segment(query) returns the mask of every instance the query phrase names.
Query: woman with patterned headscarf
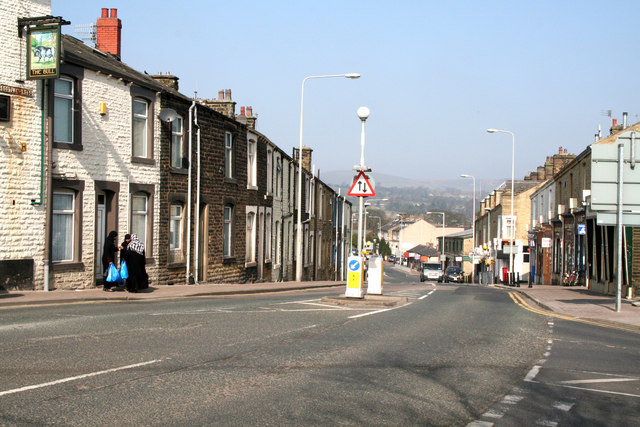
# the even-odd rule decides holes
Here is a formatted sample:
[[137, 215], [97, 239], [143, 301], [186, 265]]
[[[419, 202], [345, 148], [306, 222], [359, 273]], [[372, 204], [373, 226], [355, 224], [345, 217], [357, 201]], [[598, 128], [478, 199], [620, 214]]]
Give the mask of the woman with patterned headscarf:
[[135, 293], [140, 290], [148, 288], [148, 277], [145, 266], [146, 265], [145, 246], [138, 238], [137, 234], [131, 234], [131, 240], [127, 246], [126, 251], [126, 257], [129, 276], [127, 283], [127, 291]]

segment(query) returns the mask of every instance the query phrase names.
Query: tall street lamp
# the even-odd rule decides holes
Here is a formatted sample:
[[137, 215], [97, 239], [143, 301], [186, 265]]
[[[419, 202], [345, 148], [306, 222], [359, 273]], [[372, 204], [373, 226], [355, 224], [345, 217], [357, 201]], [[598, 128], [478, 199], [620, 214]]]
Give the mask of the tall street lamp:
[[[367, 169], [365, 165], [364, 157], [365, 139], [365, 123], [370, 114], [370, 109], [364, 106], [357, 109], [357, 114], [361, 121], [361, 152], [360, 165], [354, 168], [357, 170], [364, 171]], [[359, 234], [358, 237], [358, 256], [360, 257], [362, 254], [363, 225], [364, 197], [359, 197], [359, 211], [358, 230]]]
[[470, 175], [466, 174], [459, 175], [463, 178], [473, 178], [473, 197], [472, 220], [473, 248], [472, 250], [473, 252], [472, 263], [472, 283], [475, 283], [475, 267], [474, 263], [476, 246], [475, 223], [475, 217], [476, 187], [476, 180], [475, 176]]
[[[441, 214], [442, 216], [442, 242], [441, 255], [445, 255], [445, 212], [436, 212], [428, 211], [430, 212], [426, 212], [426, 214]], [[446, 257], [441, 257], [444, 258], [440, 261], [442, 261], [443, 269], [444, 271], [444, 266]]]
[[515, 136], [513, 132], [506, 130], [491, 129], [487, 129], [487, 132], [492, 133], [506, 133], [512, 135], [512, 156], [511, 179], [511, 211], [510, 215], [511, 229], [511, 235], [510, 258], [510, 274], [514, 273], [513, 268], [513, 253], [515, 241], [515, 230], [514, 207], [514, 180], [515, 158]]
[[303, 175], [302, 168], [303, 132], [303, 118], [304, 96], [304, 89], [306, 81], [310, 79], [323, 78], [345, 77], [351, 79], [358, 79], [361, 74], [353, 73], [349, 73], [345, 74], [311, 76], [309, 76], [303, 79], [302, 83], [301, 98], [300, 121], [300, 131], [298, 157], [298, 168], [297, 201], [297, 228], [296, 251], [296, 281], [302, 281], [302, 197], [302, 181]]

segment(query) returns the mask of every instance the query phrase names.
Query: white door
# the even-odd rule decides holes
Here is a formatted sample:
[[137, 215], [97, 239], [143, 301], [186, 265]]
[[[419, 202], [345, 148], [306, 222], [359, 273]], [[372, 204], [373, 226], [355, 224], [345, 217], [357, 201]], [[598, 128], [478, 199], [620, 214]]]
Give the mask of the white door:
[[96, 278], [102, 279], [103, 275], [102, 257], [106, 235], [106, 222], [105, 199], [105, 194], [97, 194], [97, 211], [95, 237], [96, 246], [95, 249], [95, 264], [94, 273]]

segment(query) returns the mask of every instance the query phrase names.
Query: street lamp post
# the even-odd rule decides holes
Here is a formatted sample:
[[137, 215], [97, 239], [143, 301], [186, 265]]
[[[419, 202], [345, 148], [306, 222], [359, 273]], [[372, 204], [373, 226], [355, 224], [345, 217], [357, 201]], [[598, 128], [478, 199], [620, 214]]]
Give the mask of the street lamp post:
[[349, 73], [345, 74], [310, 76], [303, 79], [301, 93], [300, 122], [299, 149], [298, 152], [298, 169], [297, 202], [297, 227], [296, 250], [296, 281], [302, 281], [302, 208], [302, 177], [303, 179], [302, 164], [303, 134], [303, 119], [304, 97], [304, 89], [306, 81], [310, 79], [321, 78], [343, 77], [352, 79], [356, 79], [360, 77], [360, 74], [354, 73]]
[[363, 246], [367, 247], [366, 246], [367, 236], [367, 219], [368, 215], [367, 208], [372, 205], [371, 204], [370, 202], [365, 202], [364, 205], [364, 215], [363, 219], [364, 223], [363, 228], [364, 232], [362, 236], [363, 242]]
[[492, 133], [506, 133], [512, 135], [512, 156], [511, 179], [511, 211], [510, 215], [511, 229], [510, 261], [510, 274], [514, 274], [513, 267], [513, 253], [515, 242], [515, 230], [514, 207], [514, 181], [515, 159], [515, 136], [513, 132], [506, 130], [491, 129], [487, 129], [487, 132]]
[[[425, 213], [428, 214], [441, 214], [443, 219], [442, 228], [442, 242], [441, 255], [445, 255], [445, 212], [435, 212], [429, 211]], [[443, 259], [442, 258], [443, 272], [444, 270], [444, 266], [446, 257], [442, 257]]]
[[475, 267], [474, 263], [476, 246], [475, 223], [475, 217], [476, 187], [476, 180], [475, 176], [470, 175], [466, 174], [459, 175], [463, 178], [473, 178], [473, 197], [472, 220], [473, 248], [472, 250], [473, 255], [471, 263], [472, 261], [472, 283], [475, 283]]
[[[370, 114], [369, 108], [363, 106], [358, 108], [357, 114], [361, 121], [361, 152], [360, 165], [354, 168], [360, 171], [364, 171], [367, 169], [365, 165], [364, 157], [365, 139], [365, 123]], [[364, 197], [359, 197], [359, 201], [358, 238], [358, 257], [362, 256], [363, 223]]]

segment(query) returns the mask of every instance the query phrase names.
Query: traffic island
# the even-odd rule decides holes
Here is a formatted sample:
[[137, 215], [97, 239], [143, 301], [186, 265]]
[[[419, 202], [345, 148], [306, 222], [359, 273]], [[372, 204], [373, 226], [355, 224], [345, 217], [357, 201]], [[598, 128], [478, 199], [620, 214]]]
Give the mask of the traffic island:
[[362, 298], [356, 298], [346, 297], [344, 294], [337, 297], [323, 297], [321, 301], [322, 303], [341, 306], [376, 307], [392, 307], [403, 304], [405, 304], [409, 301], [407, 297], [375, 295], [366, 295]]

